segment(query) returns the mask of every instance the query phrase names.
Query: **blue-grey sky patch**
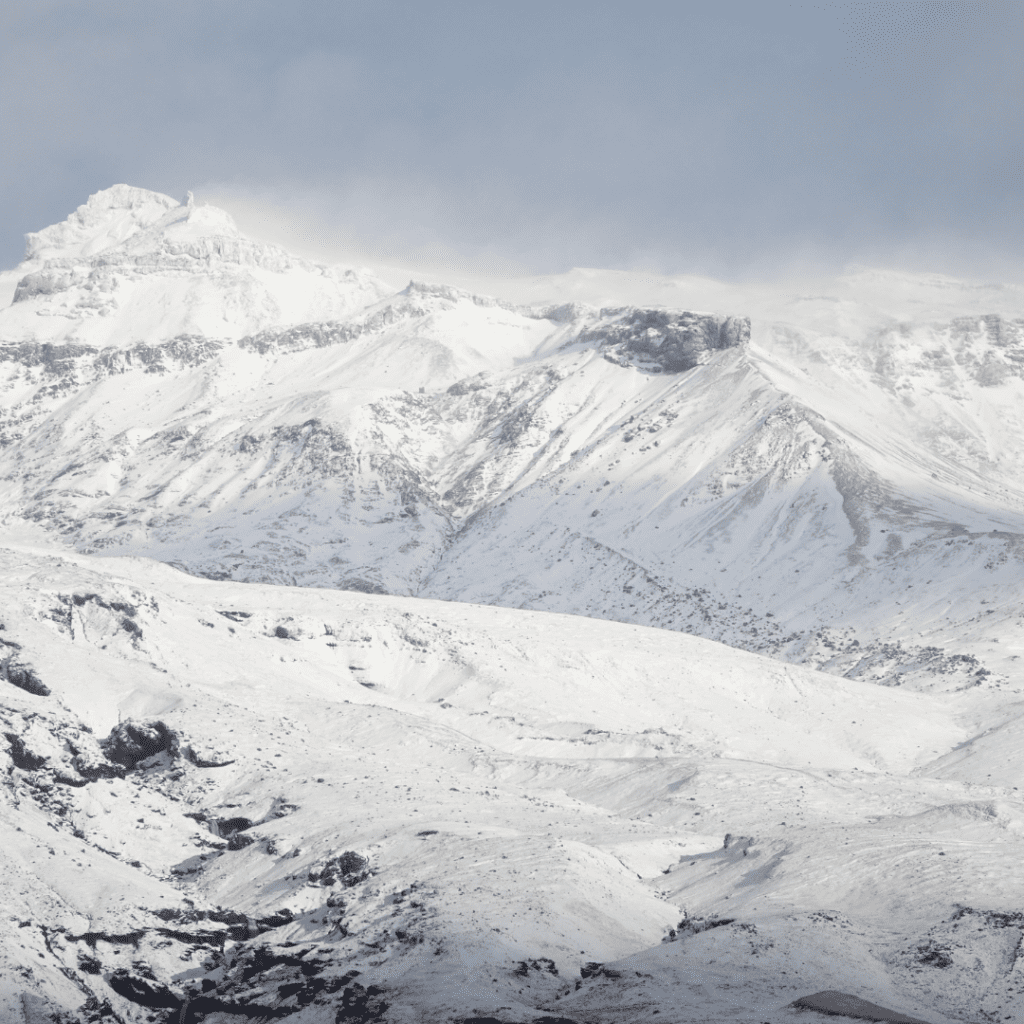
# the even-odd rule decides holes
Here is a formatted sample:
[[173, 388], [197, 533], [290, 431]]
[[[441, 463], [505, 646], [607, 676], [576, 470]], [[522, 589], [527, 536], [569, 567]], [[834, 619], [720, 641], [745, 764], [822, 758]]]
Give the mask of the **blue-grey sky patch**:
[[236, 207], [250, 220], [261, 207], [314, 249], [348, 251], [372, 261], [445, 264], [540, 272], [595, 265], [743, 277], [840, 268], [854, 262], [973, 275], [1014, 272], [1020, 265], [1024, 222], [1024, 5], [1014, 0], [830, 3], [716, 2], [487, 2], [156, 0], [144, 4], [98, 0], [7, 0], [0, 10], [0, 105], [5, 154], [0, 171], [0, 244], [5, 267], [20, 259], [23, 233], [62, 218], [95, 190], [119, 181]]

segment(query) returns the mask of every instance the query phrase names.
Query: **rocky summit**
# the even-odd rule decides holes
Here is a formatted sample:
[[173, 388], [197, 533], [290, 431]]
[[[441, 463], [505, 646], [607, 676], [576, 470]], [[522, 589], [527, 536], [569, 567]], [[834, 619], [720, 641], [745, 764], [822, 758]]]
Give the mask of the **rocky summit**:
[[0, 276], [0, 795], [7, 918], [0, 935], [0, 1020], [40, 1022], [541, 1022], [1005, 1021], [1024, 1014], [1021, 760], [1024, 616], [1024, 289], [863, 270], [807, 291], [584, 272], [498, 287], [496, 296], [415, 279], [399, 289], [368, 270], [324, 266], [243, 235], [225, 211], [122, 185], [94, 195], [64, 222], [28, 236], [25, 262]]

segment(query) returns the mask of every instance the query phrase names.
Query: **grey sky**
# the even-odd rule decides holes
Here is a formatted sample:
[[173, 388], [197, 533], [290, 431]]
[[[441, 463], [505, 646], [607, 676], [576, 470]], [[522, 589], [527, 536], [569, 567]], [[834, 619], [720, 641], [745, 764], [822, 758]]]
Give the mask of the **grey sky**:
[[178, 0], [138, 2], [7, 0], [0, 8], [0, 100], [4, 156], [0, 173], [0, 264], [11, 267], [21, 256], [23, 233], [63, 218], [92, 192], [119, 181], [236, 207], [246, 227], [266, 218], [309, 251], [377, 260], [547, 272], [588, 265], [742, 277], [837, 269], [851, 261], [972, 275], [1012, 273], [1024, 263], [1024, 10], [1017, 0], [790, 4], [771, 2], [514, 2]]

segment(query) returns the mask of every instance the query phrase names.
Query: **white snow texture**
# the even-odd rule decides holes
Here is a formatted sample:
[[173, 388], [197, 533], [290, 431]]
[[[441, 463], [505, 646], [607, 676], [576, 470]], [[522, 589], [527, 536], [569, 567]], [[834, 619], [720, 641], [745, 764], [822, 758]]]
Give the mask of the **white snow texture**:
[[226, 212], [120, 184], [93, 196], [64, 222], [29, 235], [25, 262], [0, 276], [0, 731], [5, 923], [0, 932], [0, 1021], [48, 1022], [531, 1022], [904, 1020], [936, 1023], [1024, 1020], [1024, 823], [1020, 652], [1024, 646], [1024, 289], [860, 270], [811, 295], [592, 271], [509, 283], [502, 299], [417, 281], [397, 292], [370, 271], [322, 266], [242, 235]]

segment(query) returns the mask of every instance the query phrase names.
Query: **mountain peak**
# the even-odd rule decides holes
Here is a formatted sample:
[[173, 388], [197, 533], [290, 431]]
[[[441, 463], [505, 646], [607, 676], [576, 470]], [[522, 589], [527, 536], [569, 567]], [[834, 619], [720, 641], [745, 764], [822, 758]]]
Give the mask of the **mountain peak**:
[[136, 253], [160, 249], [166, 240], [172, 244], [190, 243], [202, 238], [219, 237], [239, 238], [241, 234], [230, 214], [216, 207], [196, 204], [190, 191], [183, 203], [163, 194], [123, 184], [118, 184], [94, 194], [64, 221], [27, 235], [26, 261], [85, 259], [119, 246]]
[[1, 309], [5, 340], [35, 344], [68, 341], [100, 347], [162, 343], [186, 333], [220, 339], [246, 336], [266, 329], [343, 316], [385, 297], [388, 287], [370, 275], [330, 268], [293, 256], [279, 246], [250, 239], [241, 233], [229, 213], [214, 206], [197, 204], [190, 192], [182, 203], [156, 192], [120, 184], [94, 194], [64, 221], [27, 236], [27, 260], [8, 279], [18, 276], [9, 305]]
[[[135, 253], [161, 250], [168, 243], [173, 247], [196, 242], [201, 239], [222, 238], [239, 239], [243, 237], [234, 220], [228, 212], [215, 206], [195, 205], [190, 192], [187, 201], [166, 211], [158, 220], [135, 232], [125, 240], [124, 247], [127, 252]], [[273, 251], [283, 257], [285, 251], [265, 243], [253, 242], [254, 247], [262, 251]]]
[[117, 184], [93, 194], [64, 221], [26, 235], [26, 260], [42, 260], [91, 256], [124, 241], [163, 218], [169, 211], [181, 206], [179, 202], [164, 194], [123, 184]]

